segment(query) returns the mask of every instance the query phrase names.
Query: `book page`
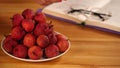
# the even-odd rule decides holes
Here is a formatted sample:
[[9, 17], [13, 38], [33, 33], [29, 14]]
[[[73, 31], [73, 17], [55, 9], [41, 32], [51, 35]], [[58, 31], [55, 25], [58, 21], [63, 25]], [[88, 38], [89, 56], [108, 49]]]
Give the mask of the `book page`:
[[[92, 16], [91, 16], [86, 20], [96, 22], [98, 23], [95, 23], [94, 22], [94, 26], [96, 24], [97, 27], [97, 24], [103, 24], [100, 26], [105, 28], [106, 25], [106, 27], [110, 26], [109, 29], [113, 29], [114, 28], [116, 30], [120, 31], [120, 13], [119, 15], [120, 7], [120, 3], [119, 5], [120, 1], [120, 0], [112, 0], [111, 2], [99, 10], [98, 12], [103, 12], [103, 11], [107, 13], [109, 13], [107, 12], [111, 13], [112, 17], [111, 17], [107, 20], [106, 21], [102, 21], [99, 19], [95, 18]], [[87, 24], [91, 24], [92, 26], [93, 23], [89, 22], [87, 22]]]
[[73, 8], [80, 9], [93, 8], [101, 8], [106, 5], [106, 4], [110, 2], [110, 0], [67, 0], [66, 3], [67, 4]]
[[79, 19], [83, 21], [86, 20], [86, 17], [81, 14], [68, 14], [66, 13], [72, 9], [70, 8], [79, 9], [85, 9], [90, 10], [98, 8], [102, 8], [104, 6], [111, 1], [109, 0], [67, 0], [62, 2], [51, 4], [53, 5], [50, 5], [44, 9], [46, 9], [60, 14], [71, 16], [75, 18]]
[[104, 10], [112, 13], [112, 17], [108, 20], [103, 23], [109, 24], [115, 26], [120, 27], [120, 0], [112, 0], [110, 3], [100, 10]]

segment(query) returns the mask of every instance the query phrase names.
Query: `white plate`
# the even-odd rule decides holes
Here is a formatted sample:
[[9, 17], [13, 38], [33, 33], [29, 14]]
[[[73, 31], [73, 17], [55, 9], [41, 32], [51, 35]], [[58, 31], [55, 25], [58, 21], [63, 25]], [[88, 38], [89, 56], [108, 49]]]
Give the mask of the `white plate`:
[[[37, 60], [27, 59], [19, 58], [12, 55], [5, 51], [3, 47], [3, 42], [5, 38], [6, 37], [4, 37], [1, 42], [1, 47], [4, 53], [13, 58], [16, 59], [29, 62], [40, 62], [52, 60], [60, 57], [66, 53], [67, 53], [70, 48], [71, 45], [69, 40], [68, 39], [69, 45], [69, 46], [67, 50], [63, 53], [60, 54], [60, 55], [50, 58], [42, 58]], [[57, 31], [57, 33], [58, 33], [58, 32]]]

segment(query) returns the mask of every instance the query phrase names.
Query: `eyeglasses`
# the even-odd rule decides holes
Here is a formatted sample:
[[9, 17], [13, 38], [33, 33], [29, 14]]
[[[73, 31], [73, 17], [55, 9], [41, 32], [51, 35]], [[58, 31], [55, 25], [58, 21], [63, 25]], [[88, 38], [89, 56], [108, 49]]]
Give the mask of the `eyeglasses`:
[[86, 14], [98, 17], [100, 19], [103, 21], [104, 21], [110, 18], [111, 17], [113, 16], [109, 13], [108, 14], [104, 13], [96, 12], [83, 9], [77, 9], [71, 8], [70, 12], [69, 10], [68, 13], [69, 14], [73, 14], [71, 13], [79, 12], [80, 14], [84, 14], [85, 15]]

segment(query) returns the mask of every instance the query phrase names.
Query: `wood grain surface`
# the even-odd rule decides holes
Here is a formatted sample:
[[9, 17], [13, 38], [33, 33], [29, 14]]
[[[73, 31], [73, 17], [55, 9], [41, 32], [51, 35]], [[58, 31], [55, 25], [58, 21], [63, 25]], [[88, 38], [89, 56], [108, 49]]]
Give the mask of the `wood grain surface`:
[[[65, 35], [70, 39], [71, 43], [71, 47], [69, 51], [63, 56], [57, 59], [51, 61], [45, 62], [39, 63], [41, 62], [35, 63], [26, 62], [14, 59], [8, 56], [3, 52], [1, 48], [0, 49], [0, 68], [120, 68], [120, 35], [110, 33], [98, 30], [95, 29], [82, 26], [80, 26], [65, 22], [61, 21], [48, 17], [47, 16], [48, 21], [52, 21], [54, 26], [54, 29], [59, 32]], [[33, 0], [0, 0], [0, 42], [4, 36], [4, 34], [8, 34], [11, 30], [11, 22], [10, 18], [11, 18], [13, 14], [17, 13], [21, 13], [24, 9], [29, 8], [34, 10], [35, 11], [40, 8], [43, 8]]]

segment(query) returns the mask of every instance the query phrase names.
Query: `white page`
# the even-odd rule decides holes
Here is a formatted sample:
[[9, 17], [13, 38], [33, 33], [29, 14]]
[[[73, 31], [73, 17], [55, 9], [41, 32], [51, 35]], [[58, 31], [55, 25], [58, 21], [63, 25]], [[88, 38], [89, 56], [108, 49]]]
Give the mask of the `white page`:
[[[110, 12], [112, 16], [112, 18], [111, 16], [108, 20], [104, 21], [99, 20], [101, 19], [95, 18], [93, 17], [95, 16], [91, 16], [86, 20], [96, 22], [96, 24], [95, 22], [94, 25], [99, 26], [105, 28], [111, 29], [115, 30], [120, 31], [120, 13], [119, 15], [120, 9], [120, 3], [119, 5], [120, 1], [120, 0], [112, 0], [111, 2], [99, 10], [98, 12], [104, 12], [102, 11], [106, 12]], [[92, 26], [93, 23], [91, 22], [87, 22], [87, 24], [91, 24]], [[97, 24], [103, 24], [101, 26]]]
[[106, 5], [106, 4], [110, 2], [110, 0], [67, 0], [66, 3], [67, 4], [72, 7], [77, 9], [81, 9], [84, 8], [82, 9], [89, 8], [101, 8]]
[[100, 10], [104, 10], [109, 11], [112, 13], [112, 17], [108, 20], [103, 23], [109, 24], [115, 26], [120, 27], [120, 0], [112, 0], [110, 3]]
[[106, 5], [106, 4], [110, 2], [110, 0], [67, 0], [59, 3], [55, 3], [51, 5], [50, 5], [44, 9], [47, 9], [51, 11], [59, 13], [65, 15], [71, 16], [75, 18], [80, 19], [82, 21], [86, 20], [87, 18], [84, 16], [80, 14], [67, 14], [67, 13], [71, 8], [80, 9], [90, 9], [101, 8]]

